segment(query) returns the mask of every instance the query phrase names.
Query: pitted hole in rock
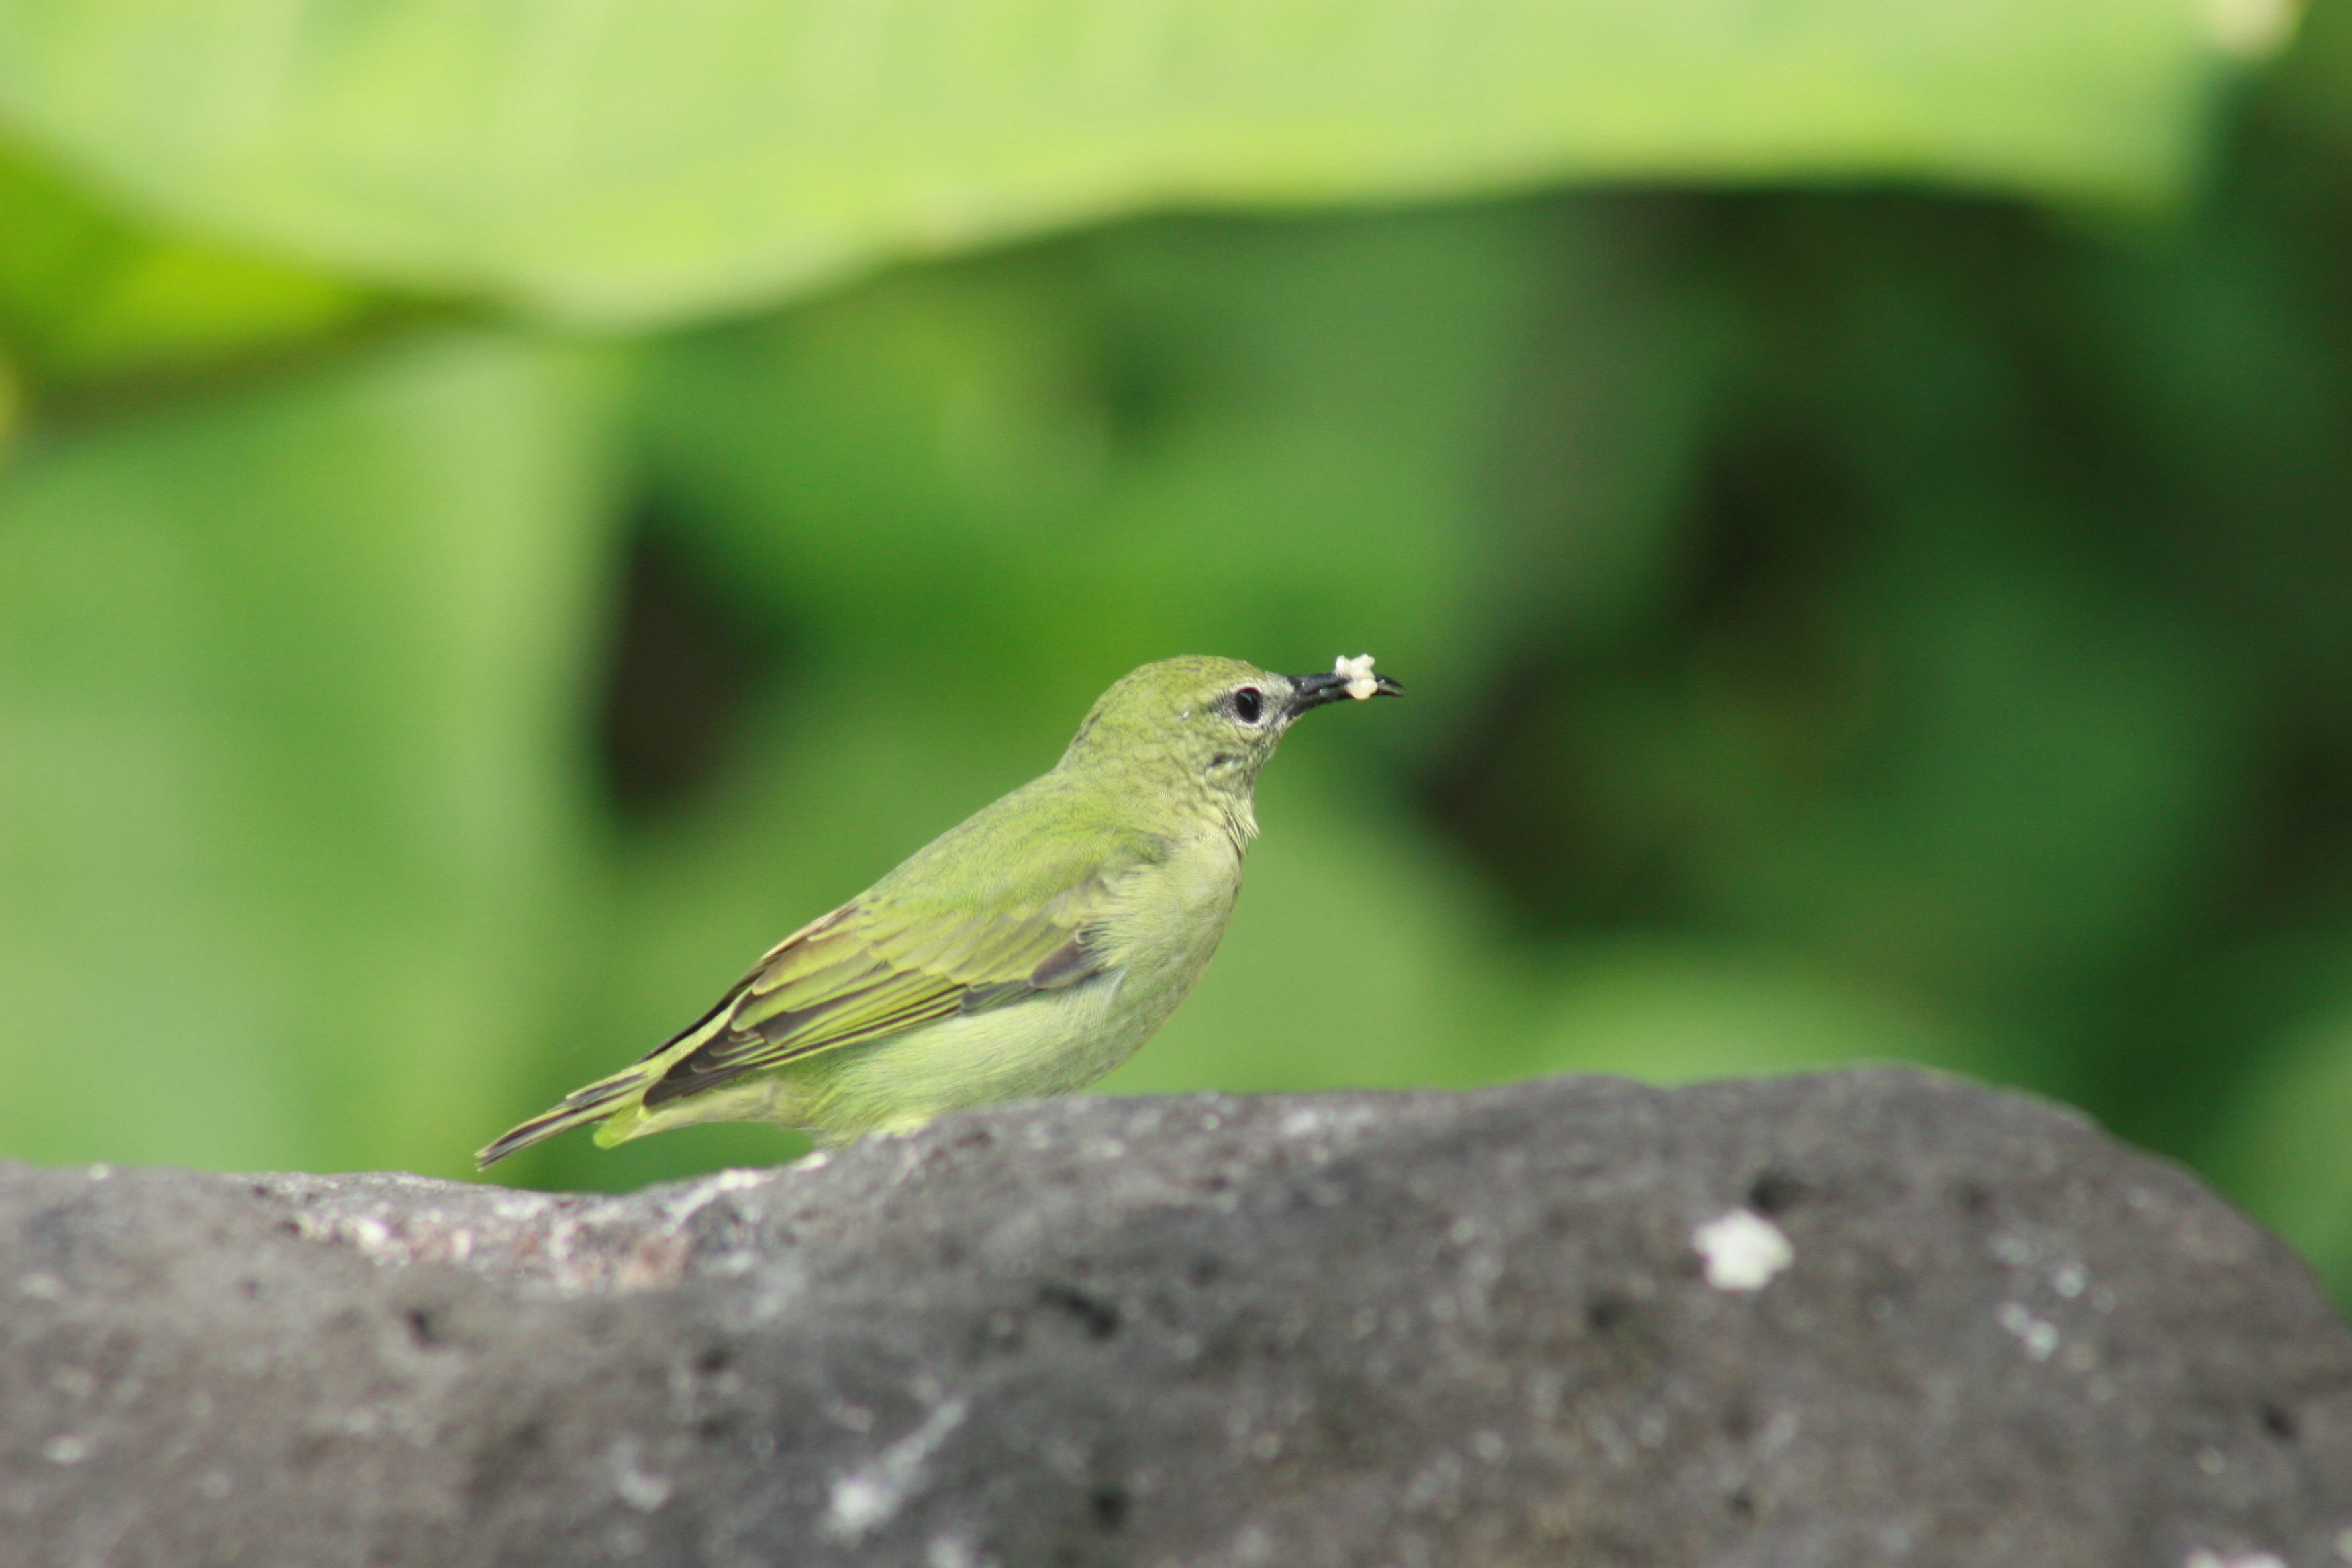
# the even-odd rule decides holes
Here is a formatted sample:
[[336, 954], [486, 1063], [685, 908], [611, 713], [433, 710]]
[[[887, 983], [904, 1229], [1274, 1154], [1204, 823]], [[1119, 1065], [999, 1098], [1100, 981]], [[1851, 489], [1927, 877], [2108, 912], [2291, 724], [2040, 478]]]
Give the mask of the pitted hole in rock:
[[1605, 1291], [1588, 1300], [1584, 1310], [1585, 1322], [1594, 1333], [1604, 1336], [1612, 1334], [1628, 1323], [1635, 1312], [1637, 1304], [1631, 1296], [1617, 1291]]
[[1116, 1306], [1073, 1287], [1049, 1284], [1039, 1288], [1036, 1298], [1040, 1303], [1065, 1312], [1080, 1323], [1089, 1337], [1097, 1341], [1106, 1341], [1117, 1333], [1122, 1323], [1121, 1315]]
[[1772, 1218], [1784, 1214], [1811, 1194], [1811, 1187], [1800, 1179], [1782, 1172], [1768, 1170], [1758, 1176], [1749, 1186], [1747, 1195], [1748, 1206], [1762, 1216]]
[[1989, 1213], [1992, 1205], [1991, 1194], [1984, 1185], [1975, 1181], [1964, 1180], [1954, 1184], [1951, 1190], [1951, 1197], [1955, 1205], [1961, 1213], [1973, 1216], [1980, 1216]]
[[1107, 1484], [1096, 1487], [1089, 1495], [1089, 1510], [1097, 1527], [1106, 1533], [1116, 1533], [1125, 1525], [1131, 1501], [1126, 1490], [1118, 1486]]
[[434, 1308], [425, 1305], [409, 1307], [402, 1315], [413, 1344], [418, 1349], [432, 1350], [445, 1348], [447, 1342], [439, 1315]]
[[2278, 1404], [2265, 1403], [2260, 1412], [2261, 1425], [2269, 1436], [2282, 1443], [2292, 1443], [2299, 1436], [2299, 1425], [2294, 1414]]
[[706, 1347], [695, 1356], [692, 1365], [698, 1373], [704, 1376], [713, 1376], [728, 1369], [732, 1360], [732, 1352], [730, 1346], [715, 1343]]

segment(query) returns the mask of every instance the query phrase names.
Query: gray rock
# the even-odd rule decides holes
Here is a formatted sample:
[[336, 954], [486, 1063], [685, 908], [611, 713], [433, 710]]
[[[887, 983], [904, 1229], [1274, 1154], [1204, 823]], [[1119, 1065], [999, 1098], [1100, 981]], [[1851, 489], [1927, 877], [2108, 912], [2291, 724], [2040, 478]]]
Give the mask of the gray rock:
[[[1612, 1080], [1559, 1080], [1475, 1093], [1047, 1102], [966, 1116], [795, 1167], [731, 1173], [620, 1198], [529, 1194], [390, 1175], [221, 1177], [170, 1171], [0, 1168], [0, 1563], [64, 1568], [529, 1564], [2147, 1564], [2166, 1568], [2320, 1568], [2352, 1561], [2352, 1338], [2294, 1257], [2185, 1175], [2042, 1103], [1903, 1070], [1656, 1090]], [[1776, 1226], [1793, 1257], [1758, 1289], [1730, 1289], [1738, 1247], [1700, 1253], [1696, 1228], [1741, 1208]], [[1772, 1232], [1750, 1224], [1752, 1276], [1770, 1272]]]

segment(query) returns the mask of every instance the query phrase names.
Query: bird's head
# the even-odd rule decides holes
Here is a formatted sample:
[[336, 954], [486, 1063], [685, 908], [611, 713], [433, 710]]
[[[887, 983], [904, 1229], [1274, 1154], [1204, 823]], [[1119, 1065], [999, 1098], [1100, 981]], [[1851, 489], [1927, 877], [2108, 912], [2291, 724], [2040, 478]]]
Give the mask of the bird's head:
[[1339, 659], [1331, 672], [1296, 676], [1275, 673], [1234, 659], [1191, 656], [1144, 665], [1107, 689], [1081, 725], [1062, 764], [1119, 761], [1173, 764], [1223, 787], [1247, 789], [1289, 725], [1309, 709], [1349, 699], [1402, 695], [1401, 685], [1388, 677], [1372, 675], [1370, 657]]

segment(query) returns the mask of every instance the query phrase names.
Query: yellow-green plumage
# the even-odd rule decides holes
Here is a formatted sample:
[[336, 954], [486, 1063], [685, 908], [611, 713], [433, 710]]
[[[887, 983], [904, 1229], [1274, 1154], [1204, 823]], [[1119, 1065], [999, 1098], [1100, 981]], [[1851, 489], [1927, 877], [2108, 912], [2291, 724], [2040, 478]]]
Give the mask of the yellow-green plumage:
[[1399, 690], [1355, 659], [1330, 675], [1285, 677], [1230, 659], [1185, 658], [1145, 666], [1117, 682], [1094, 706], [1059, 764], [934, 840], [859, 896], [782, 940], [699, 1021], [627, 1069], [583, 1088], [480, 1152], [482, 1164], [591, 1121], [602, 1147], [668, 1128], [714, 1121], [759, 1120], [811, 1131], [824, 1143], [919, 1124], [959, 1106], [1070, 1091], [1095, 1080], [1134, 1052], [1181, 1002], [1205, 968], [1230, 918], [1255, 821], [1250, 802], [1258, 771], [1297, 714], [1331, 700]]

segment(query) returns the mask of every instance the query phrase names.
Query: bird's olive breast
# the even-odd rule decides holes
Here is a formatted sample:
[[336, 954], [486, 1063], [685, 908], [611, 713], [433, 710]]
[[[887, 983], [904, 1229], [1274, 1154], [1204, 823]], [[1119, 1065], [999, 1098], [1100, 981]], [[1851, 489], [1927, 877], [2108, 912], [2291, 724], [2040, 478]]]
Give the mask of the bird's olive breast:
[[1130, 987], [1158, 973], [1195, 975], [1217, 943], [1234, 908], [1240, 882], [1241, 857], [1232, 839], [1221, 829], [1185, 840], [1163, 858], [1137, 869], [1130, 891], [1118, 914], [1105, 923], [1109, 950], [1128, 972]]

